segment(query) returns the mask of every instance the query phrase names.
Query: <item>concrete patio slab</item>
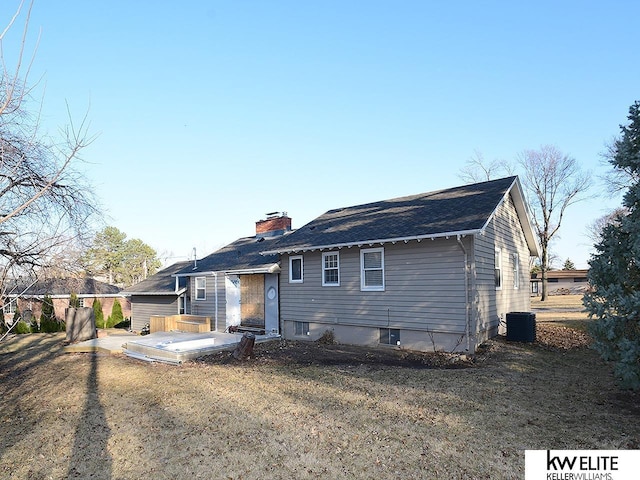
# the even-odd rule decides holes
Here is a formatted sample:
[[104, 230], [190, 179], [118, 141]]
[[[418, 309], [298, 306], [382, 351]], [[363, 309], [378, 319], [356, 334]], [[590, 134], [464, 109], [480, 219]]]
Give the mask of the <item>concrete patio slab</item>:
[[95, 352], [111, 354], [123, 353], [123, 346], [128, 342], [140, 338], [138, 335], [125, 335], [120, 334], [116, 335], [110, 335], [105, 337], [92, 339], [68, 345], [63, 348], [66, 353], [88, 353]]
[[[66, 353], [86, 353], [97, 352], [113, 354], [123, 353], [133, 358], [149, 361], [158, 361], [170, 363], [179, 363], [223, 350], [233, 350], [241, 341], [244, 333], [222, 333], [218, 332], [192, 333], [172, 331], [168, 332], [157, 332], [145, 336], [116, 334], [84, 341], [63, 347]], [[279, 335], [269, 334], [271, 335], [255, 335], [255, 343], [259, 343], [280, 338]]]

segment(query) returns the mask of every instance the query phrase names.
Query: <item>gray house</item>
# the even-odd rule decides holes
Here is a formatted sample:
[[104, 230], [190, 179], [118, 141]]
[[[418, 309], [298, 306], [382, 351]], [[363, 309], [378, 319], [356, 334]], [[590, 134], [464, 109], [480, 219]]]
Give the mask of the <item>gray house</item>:
[[417, 350], [475, 351], [476, 347], [503, 328], [506, 314], [513, 311], [528, 311], [530, 307], [528, 262], [531, 256], [537, 256], [539, 250], [518, 177], [507, 178], [328, 211], [308, 224], [264, 247], [265, 256], [280, 255], [280, 324], [284, 338], [315, 340], [329, 330], [338, 342], [369, 345], [392, 345]]
[[187, 279], [177, 280], [174, 275], [194, 262], [178, 262], [160, 271], [137, 284], [123, 290], [122, 294], [129, 296], [131, 307], [131, 330], [140, 331], [149, 322], [152, 315], [166, 316], [171, 315], [184, 314], [189, 311], [189, 298], [187, 294]]
[[279, 333], [279, 258], [277, 254], [261, 255], [262, 251], [269, 248], [279, 237], [291, 232], [291, 218], [283, 214], [274, 214], [256, 223], [256, 235], [239, 239], [209, 255], [196, 261], [177, 263], [142, 282], [126, 289], [122, 292], [131, 296], [132, 312], [132, 328], [139, 331], [155, 315], [167, 316], [181, 314], [188, 314], [211, 318], [210, 330], [223, 332], [231, 327], [242, 327], [270, 333]]

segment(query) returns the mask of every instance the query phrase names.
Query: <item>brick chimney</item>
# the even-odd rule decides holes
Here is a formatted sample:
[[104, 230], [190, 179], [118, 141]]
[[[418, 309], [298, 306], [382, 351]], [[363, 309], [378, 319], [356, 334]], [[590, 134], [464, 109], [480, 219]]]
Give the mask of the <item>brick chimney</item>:
[[264, 236], [262, 237], [281, 235], [291, 230], [291, 218], [287, 216], [287, 212], [272, 212], [267, 214], [267, 219], [256, 221], [256, 236]]

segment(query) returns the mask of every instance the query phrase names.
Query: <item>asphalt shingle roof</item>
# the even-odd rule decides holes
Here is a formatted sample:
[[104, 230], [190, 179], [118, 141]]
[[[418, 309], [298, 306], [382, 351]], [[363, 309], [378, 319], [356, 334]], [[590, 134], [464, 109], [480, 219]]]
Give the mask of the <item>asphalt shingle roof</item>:
[[239, 271], [245, 270], [268, 269], [279, 263], [279, 257], [277, 254], [267, 255], [261, 255], [260, 252], [268, 250], [274, 242], [274, 238], [255, 236], [241, 238], [225, 246], [213, 253], [197, 261], [196, 268], [193, 268], [193, 262], [188, 266], [182, 269], [178, 274], [195, 274], [205, 272]]
[[123, 290], [122, 293], [127, 294], [145, 293], [166, 294], [175, 294], [175, 279], [172, 275], [183, 269], [187, 266], [194, 263], [190, 261], [184, 261], [182, 262], [178, 262], [160, 271], [137, 284]]
[[453, 233], [478, 231], [482, 229], [513, 184], [517, 177], [513, 176], [496, 180], [349, 207], [330, 210], [302, 227], [276, 241], [270, 248], [264, 248], [266, 252], [279, 252], [371, 242], [383, 240], [403, 239]]
[[[30, 296], [59, 295], [69, 295], [73, 293], [80, 295], [112, 295], [120, 293], [121, 289], [114, 285], [108, 284], [88, 277], [86, 278], [52, 278], [39, 280], [24, 291], [23, 296]], [[18, 285], [13, 290], [22, 292], [26, 286], [22, 287]]]

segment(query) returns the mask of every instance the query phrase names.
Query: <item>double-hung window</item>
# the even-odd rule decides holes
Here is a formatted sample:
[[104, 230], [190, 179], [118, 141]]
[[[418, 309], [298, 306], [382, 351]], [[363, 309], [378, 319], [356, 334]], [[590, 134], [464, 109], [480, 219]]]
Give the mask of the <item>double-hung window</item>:
[[195, 299], [198, 300], [206, 300], [206, 277], [196, 277], [195, 280], [195, 288], [196, 294]]
[[339, 286], [340, 282], [339, 273], [339, 252], [328, 252], [322, 254], [322, 286]]
[[360, 252], [361, 274], [361, 291], [385, 291], [384, 274], [384, 248], [372, 248], [370, 249], [362, 249]]
[[495, 248], [495, 263], [494, 268], [495, 286], [496, 290], [502, 289], [502, 262], [501, 260], [502, 252], [500, 248]]
[[519, 258], [517, 253], [513, 253], [512, 255], [513, 269], [513, 276], [514, 274], [513, 283], [513, 288], [515, 289], [519, 289], [520, 285], [520, 271]]
[[290, 256], [289, 259], [289, 283], [303, 283], [303, 256]]
[[4, 314], [15, 314], [16, 312], [16, 305], [17, 301], [12, 301], [5, 303], [3, 307]]

